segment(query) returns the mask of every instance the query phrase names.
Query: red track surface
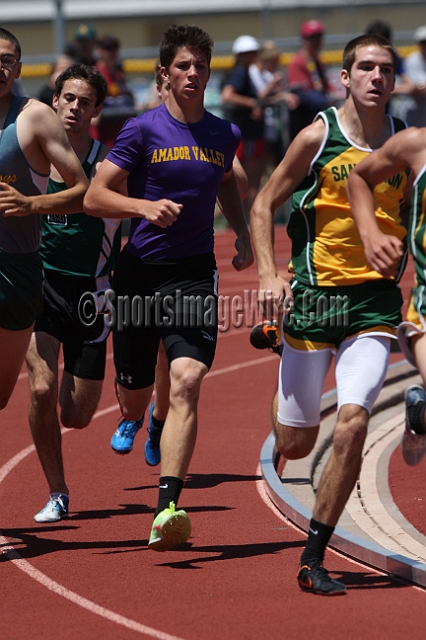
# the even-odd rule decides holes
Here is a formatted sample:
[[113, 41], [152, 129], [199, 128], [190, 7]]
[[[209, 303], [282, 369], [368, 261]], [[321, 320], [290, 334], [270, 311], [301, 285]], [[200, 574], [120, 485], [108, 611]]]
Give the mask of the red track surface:
[[389, 466], [389, 485], [393, 499], [399, 509], [407, 520], [419, 531], [426, 536], [426, 458], [417, 467], [409, 467], [404, 462], [398, 446], [393, 453]]
[[[71, 490], [71, 518], [56, 525], [37, 525], [32, 518], [47, 499], [47, 489], [36, 455], [32, 450], [13, 467], [13, 458], [32, 444], [27, 419], [28, 383], [24, 374], [18, 384], [8, 408], [1, 414], [2, 444], [0, 455], [0, 527], [23, 561], [0, 554], [0, 640], [63, 638], [67, 640], [155, 638], [193, 640], [269, 640], [306, 637], [312, 639], [423, 638], [426, 621], [425, 592], [328, 551], [325, 564], [348, 586], [348, 595], [338, 598], [323, 598], [300, 592], [295, 577], [305, 536], [277, 514], [263, 496], [258, 464], [260, 449], [270, 430], [270, 402], [276, 382], [278, 357], [254, 350], [249, 344], [247, 328], [220, 336], [214, 368], [203, 384], [197, 446], [180, 504], [190, 515], [194, 532], [188, 544], [163, 554], [152, 552], [146, 546], [157, 496], [158, 468], [148, 468], [143, 461], [143, 434], [138, 435], [133, 453], [123, 458], [112, 453], [108, 443], [120, 417], [117, 409], [95, 418], [87, 430], [67, 432], [63, 441], [67, 480]], [[217, 257], [221, 275], [220, 293], [233, 295], [257, 286], [255, 267], [239, 275], [228, 265], [233, 252], [231, 235], [226, 232], [217, 236]], [[112, 388], [113, 368], [110, 359], [99, 411], [116, 404]], [[289, 252], [284, 229], [277, 229], [277, 245], [284, 265]], [[334, 384], [331, 375], [327, 382], [328, 389]]]
[[[394, 501], [404, 516], [417, 530], [426, 535], [426, 458], [417, 467], [410, 467], [404, 463], [399, 445], [397, 446], [392, 455], [389, 466], [389, 475], [388, 480], [391, 493]], [[407, 304], [409, 290], [414, 280], [414, 268], [410, 259], [401, 285], [405, 301], [404, 312]]]

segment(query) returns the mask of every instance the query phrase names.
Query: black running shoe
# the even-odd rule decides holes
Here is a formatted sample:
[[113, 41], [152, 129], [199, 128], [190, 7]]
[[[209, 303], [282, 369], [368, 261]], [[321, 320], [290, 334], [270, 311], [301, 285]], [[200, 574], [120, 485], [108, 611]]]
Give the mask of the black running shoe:
[[280, 355], [282, 352], [282, 344], [278, 344], [280, 338], [278, 326], [276, 319], [271, 321], [264, 321], [257, 324], [253, 327], [250, 336], [250, 342], [252, 346], [258, 349], [268, 349]]
[[329, 577], [328, 572], [322, 565], [319, 559], [310, 562], [310, 565], [304, 565], [300, 567], [297, 577], [298, 583], [302, 590], [310, 591], [316, 594], [324, 595], [328, 596], [346, 594], [346, 588], [344, 584]]

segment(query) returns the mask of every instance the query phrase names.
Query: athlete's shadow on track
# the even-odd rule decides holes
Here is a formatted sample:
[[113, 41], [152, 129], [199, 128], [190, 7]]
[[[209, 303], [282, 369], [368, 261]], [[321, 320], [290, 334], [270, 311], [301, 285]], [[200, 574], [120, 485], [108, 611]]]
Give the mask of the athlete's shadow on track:
[[252, 482], [263, 479], [262, 477], [257, 475], [244, 475], [220, 473], [212, 474], [188, 474], [185, 480], [185, 488], [196, 489], [203, 489], [215, 487], [223, 483], [236, 482]]
[[[213, 553], [217, 555], [200, 557], [174, 562], [166, 562], [159, 565], [176, 569], [202, 569], [205, 563], [248, 558], [259, 556], [275, 554], [286, 549], [304, 547], [305, 541], [294, 541], [290, 542], [282, 542], [238, 545], [216, 546], [197, 547], [186, 545], [176, 548], [175, 551], [191, 551], [199, 553]], [[392, 576], [377, 574], [371, 568], [364, 571], [352, 572], [330, 572], [333, 577], [343, 582], [349, 590], [404, 588], [414, 586], [410, 583], [407, 583]]]
[[129, 551], [133, 552], [146, 550], [147, 540], [141, 540], [140, 538], [136, 540], [92, 541], [66, 541], [54, 538], [43, 538], [38, 535], [44, 532], [62, 532], [77, 529], [79, 527], [67, 526], [51, 526], [28, 529], [24, 533], [22, 529], [2, 529], [2, 534], [11, 539], [16, 551], [9, 554], [0, 554], [0, 562], [12, 559], [17, 554], [21, 557], [28, 560], [34, 558], [65, 551], [80, 551], [86, 549], [100, 552], [109, 553]]
[[[19, 557], [29, 560], [38, 557], [64, 551], [89, 549], [100, 553], [111, 554], [146, 551], [151, 554], [147, 547], [147, 540], [140, 540], [90, 541], [65, 541], [58, 539], [38, 537], [43, 533], [71, 531], [80, 527], [61, 524], [42, 527], [33, 527], [26, 530], [18, 529], [2, 529], [1, 533], [10, 539], [15, 549], [8, 553], [0, 555], [0, 564]], [[240, 545], [193, 546], [189, 544], [183, 544], [174, 549], [173, 553], [186, 552], [214, 554], [180, 561], [159, 563], [158, 566], [169, 567], [173, 569], [202, 569], [204, 564], [231, 560], [257, 557], [276, 554], [287, 549], [301, 547], [306, 543], [301, 540], [289, 542], [260, 543]], [[403, 588], [412, 587], [410, 583], [394, 577], [375, 573], [373, 569], [366, 569], [362, 571], [349, 571], [331, 572], [334, 578], [340, 580], [351, 590]]]
[[[263, 477], [256, 475], [242, 475], [221, 473], [223, 474], [188, 474], [185, 480], [184, 487], [186, 489], [201, 489], [212, 488], [224, 483], [235, 482], [241, 482], [246, 481], [251, 482], [261, 480]], [[157, 485], [130, 487], [123, 489], [126, 491], [140, 491], [148, 489], [157, 488]]]
[[[90, 549], [108, 554], [123, 553], [147, 550], [148, 539], [105, 541], [83, 541], [75, 540], [71, 541], [50, 537], [45, 539], [42, 534], [52, 534], [57, 532], [61, 535], [68, 531], [79, 531], [80, 525], [76, 522], [94, 520], [104, 520], [119, 516], [128, 516], [146, 514], [153, 515], [155, 507], [142, 504], [125, 504], [116, 509], [84, 511], [72, 513], [68, 519], [58, 523], [49, 524], [24, 528], [1, 528], [1, 534], [10, 539], [17, 552], [22, 558], [29, 559], [62, 551]], [[210, 505], [210, 506], [193, 507], [187, 510], [194, 512], [217, 512], [226, 511], [230, 508], [225, 506]], [[179, 546], [180, 549], [192, 549], [191, 544]], [[0, 562], [8, 559], [6, 555], [0, 554]]]
[[175, 548], [174, 551], [204, 553], [210, 553], [215, 555], [194, 558], [186, 560], [171, 562], [159, 563], [159, 566], [165, 566], [177, 569], [201, 569], [203, 564], [213, 562], [249, 558], [267, 555], [272, 555], [286, 549], [304, 546], [304, 541], [298, 541], [286, 542], [259, 543], [232, 545], [194, 546], [187, 544]]
[[330, 572], [334, 578], [342, 582], [347, 586], [348, 590], [383, 589], [390, 589], [412, 587], [413, 585], [394, 576], [378, 574], [372, 569], [367, 569], [366, 567], [365, 571], [352, 572], [350, 571]]

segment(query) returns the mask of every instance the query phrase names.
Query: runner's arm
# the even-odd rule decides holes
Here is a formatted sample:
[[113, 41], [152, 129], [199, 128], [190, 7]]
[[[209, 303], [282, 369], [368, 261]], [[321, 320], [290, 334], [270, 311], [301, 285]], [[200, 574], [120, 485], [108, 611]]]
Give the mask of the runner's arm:
[[309, 172], [311, 163], [319, 149], [324, 136], [325, 127], [323, 121], [319, 120], [300, 132], [290, 146], [285, 156], [273, 173], [267, 183], [256, 197], [250, 215], [250, 225], [259, 279], [259, 295], [261, 302], [267, 303], [267, 308], [272, 308], [274, 302], [279, 308], [284, 299], [291, 300], [292, 296], [289, 282], [278, 273], [274, 252], [274, 216], [276, 209], [291, 197], [293, 193]]
[[237, 156], [235, 156], [233, 162], [233, 169], [237, 182], [239, 191], [242, 199], [244, 201], [248, 194], [248, 177]]
[[38, 156], [44, 156], [58, 171], [69, 189], [56, 193], [25, 196], [9, 185], [0, 182], [0, 208], [4, 215], [24, 216], [35, 213], [40, 214], [59, 213], [68, 214], [82, 211], [84, 195], [88, 186], [88, 182], [80, 163], [69, 142], [62, 125], [53, 110], [45, 105], [39, 104], [28, 109], [23, 115], [26, 131], [31, 130], [34, 135], [33, 149], [38, 145]]
[[233, 258], [232, 263], [235, 269], [240, 271], [250, 266], [253, 262], [253, 255], [251, 246], [250, 235], [246, 221], [244, 211], [236, 177], [232, 169], [224, 175], [218, 190], [218, 199], [225, 217], [237, 236], [235, 244], [238, 254]]
[[400, 239], [395, 236], [383, 233], [379, 227], [375, 212], [374, 187], [398, 173], [411, 168], [410, 154], [406, 152], [413, 142], [412, 133], [409, 129], [390, 137], [383, 146], [372, 153], [353, 168], [348, 179], [346, 187], [352, 214], [357, 225], [364, 248], [366, 258], [371, 267], [387, 279], [397, 273], [404, 250], [404, 246]]
[[176, 220], [183, 206], [168, 199], [162, 199], [158, 201], [150, 201], [145, 199], [133, 198], [120, 193], [122, 186], [126, 181], [129, 173], [106, 158], [102, 163], [91, 183], [84, 200], [84, 208], [87, 214], [97, 217], [108, 218], [124, 218], [137, 217], [144, 218], [150, 222], [164, 228], [173, 224]]

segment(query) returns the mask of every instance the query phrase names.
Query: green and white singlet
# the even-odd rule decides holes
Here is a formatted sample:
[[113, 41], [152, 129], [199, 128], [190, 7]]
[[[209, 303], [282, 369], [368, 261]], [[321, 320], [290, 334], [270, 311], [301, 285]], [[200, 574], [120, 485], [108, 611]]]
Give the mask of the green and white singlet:
[[[40, 254], [43, 260], [44, 268], [68, 275], [91, 277], [101, 277], [110, 273], [120, 250], [120, 219], [106, 219], [94, 217], [83, 212], [70, 215], [58, 213], [45, 216], [42, 225], [42, 240], [40, 248]], [[86, 175], [90, 179], [94, 165], [97, 160], [102, 144], [94, 139], [88, 156], [82, 165]], [[47, 193], [56, 193], [67, 189], [66, 183], [49, 179], [49, 183]]]

